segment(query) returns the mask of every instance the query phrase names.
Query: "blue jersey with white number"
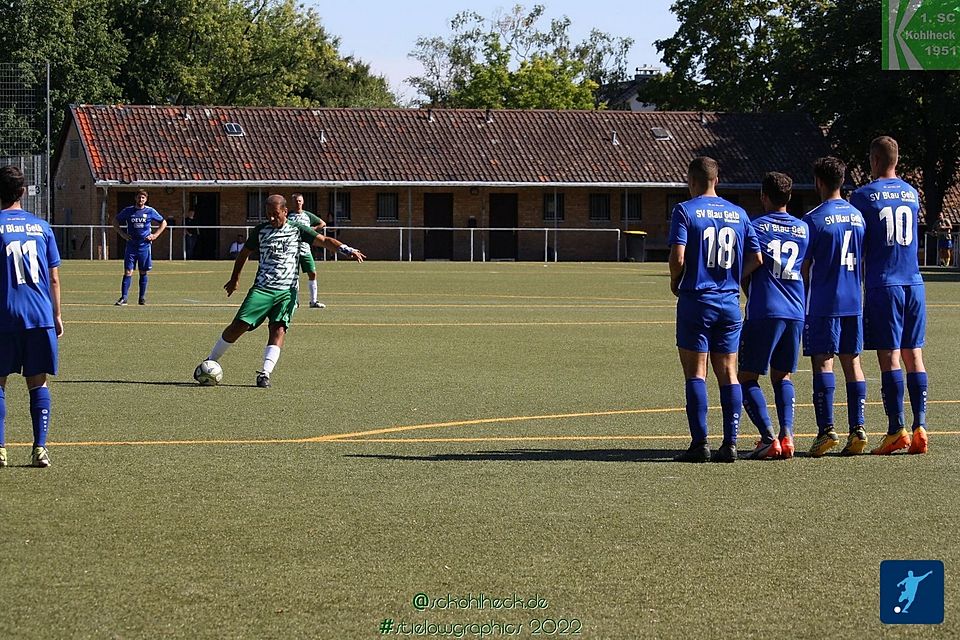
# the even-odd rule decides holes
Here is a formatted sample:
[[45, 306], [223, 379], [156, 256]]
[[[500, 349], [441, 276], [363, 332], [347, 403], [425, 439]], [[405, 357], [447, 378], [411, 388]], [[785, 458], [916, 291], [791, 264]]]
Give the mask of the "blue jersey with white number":
[[866, 288], [896, 285], [914, 285], [923, 284], [918, 262], [918, 222], [919, 200], [918, 192], [911, 186], [898, 178], [881, 178], [853, 191], [849, 202], [863, 214], [866, 224], [866, 234], [864, 252], [865, 276]]
[[49, 291], [50, 269], [60, 265], [60, 255], [50, 227], [46, 222], [23, 210], [17, 209], [0, 210], [0, 250], [3, 258], [0, 262], [0, 331], [15, 331], [30, 329], [54, 327], [53, 308]]
[[128, 248], [139, 247], [147, 243], [146, 237], [152, 233], [151, 222], [161, 223], [164, 219], [154, 208], [147, 206], [139, 209], [135, 206], [129, 206], [121, 210], [117, 215], [117, 220], [121, 225], [125, 225], [127, 234], [130, 236], [130, 240], [127, 244]]
[[803, 221], [808, 224], [810, 237], [806, 258], [810, 263], [809, 281], [807, 286], [806, 311], [807, 316], [850, 316], [862, 314], [862, 289], [861, 267], [865, 229], [864, 219], [860, 212], [844, 200], [836, 199], [825, 202], [804, 216]]
[[801, 268], [809, 242], [809, 230], [807, 224], [786, 212], [770, 212], [753, 220], [752, 225], [756, 232], [763, 257], [763, 265], [751, 274], [746, 309], [746, 318], [751, 319], [774, 318], [796, 320], [804, 320], [804, 289], [801, 273]]
[[678, 288], [682, 291], [700, 293], [739, 293], [744, 254], [757, 253], [759, 249], [756, 234], [744, 209], [716, 196], [700, 196], [676, 205], [672, 213], [669, 240], [669, 245], [684, 245], [684, 271]]

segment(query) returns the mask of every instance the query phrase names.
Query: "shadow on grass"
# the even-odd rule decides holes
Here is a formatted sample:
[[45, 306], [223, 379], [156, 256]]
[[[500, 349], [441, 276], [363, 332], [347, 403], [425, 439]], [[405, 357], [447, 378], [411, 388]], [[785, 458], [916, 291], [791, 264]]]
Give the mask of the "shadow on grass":
[[[103, 384], [136, 385], [169, 386], [180, 387], [201, 387], [196, 382], [174, 381], [148, 381], [126, 380], [56, 380], [56, 384]], [[236, 384], [223, 383], [214, 386], [227, 387], [254, 387], [257, 385], [251, 384]]]
[[934, 268], [922, 268], [921, 271], [924, 282], [960, 282], [960, 270], [952, 268]]
[[650, 463], [673, 462], [673, 458], [680, 450], [658, 449], [589, 449], [585, 450], [565, 449], [515, 449], [506, 451], [483, 451], [472, 453], [422, 455], [347, 454], [345, 457], [406, 461], [454, 462], [473, 461], [526, 462], [586, 461], [593, 462], [643, 462]]

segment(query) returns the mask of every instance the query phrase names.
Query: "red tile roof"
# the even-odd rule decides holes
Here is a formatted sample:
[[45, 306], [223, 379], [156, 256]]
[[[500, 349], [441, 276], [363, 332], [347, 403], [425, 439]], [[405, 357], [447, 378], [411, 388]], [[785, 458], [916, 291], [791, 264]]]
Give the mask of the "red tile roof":
[[[696, 155], [710, 155], [719, 161], [723, 184], [757, 186], [764, 172], [775, 169], [791, 174], [798, 185], [812, 185], [811, 161], [828, 151], [820, 130], [803, 114], [750, 114], [661, 112], [494, 110], [488, 123], [485, 110], [448, 109], [306, 109], [263, 107], [84, 106], [71, 107], [95, 180], [101, 183], [310, 183], [314, 184], [391, 183], [540, 184], [685, 185], [687, 164]], [[242, 125], [244, 136], [228, 136], [223, 126], [230, 121]], [[672, 139], [656, 140], [651, 128], [666, 128]]]

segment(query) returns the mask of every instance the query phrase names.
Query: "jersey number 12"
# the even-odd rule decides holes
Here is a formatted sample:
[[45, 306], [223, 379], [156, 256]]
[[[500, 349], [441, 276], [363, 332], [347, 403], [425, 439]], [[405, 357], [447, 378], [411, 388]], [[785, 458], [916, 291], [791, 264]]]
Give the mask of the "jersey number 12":
[[6, 251], [7, 256], [12, 256], [15, 274], [18, 284], [26, 284], [28, 276], [33, 284], [38, 284], [40, 279], [40, 272], [38, 258], [37, 245], [35, 240], [30, 240], [23, 242], [17, 240], [7, 244]]

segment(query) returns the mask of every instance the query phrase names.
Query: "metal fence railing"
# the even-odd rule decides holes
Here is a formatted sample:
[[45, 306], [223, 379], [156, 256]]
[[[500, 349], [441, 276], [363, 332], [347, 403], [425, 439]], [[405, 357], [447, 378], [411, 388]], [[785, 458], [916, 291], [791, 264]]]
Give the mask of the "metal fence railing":
[[[438, 227], [384, 226], [373, 227], [355, 226], [327, 226], [325, 233], [361, 250], [372, 259], [409, 261], [422, 260], [494, 261], [505, 260], [554, 262], [562, 260], [620, 260], [623, 253], [623, 230], [606, 228], [560, 228], [556, 227], [524, 228]], [[230, 226], [196, 226], [170, 225], [165, 233], [153, 243], [154, 259], [228, 259], [230, 245], [238, 239], [247, 237], [254, 225]], [[124, 242], [110, 225], [52, 225], [63, 258], [96, 260], [121, 257]], [[337, 253], [317, 249], [318, 260], [337, 260]], [[196, 240], [188, 241], [188, 233], [196, 233]]]

